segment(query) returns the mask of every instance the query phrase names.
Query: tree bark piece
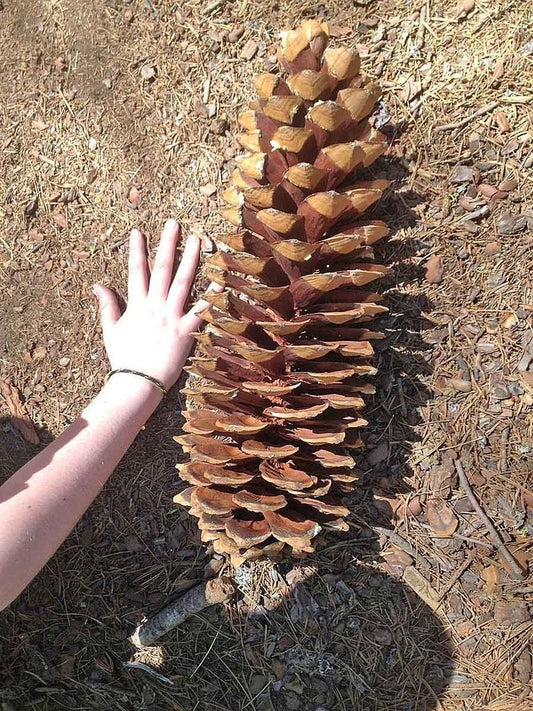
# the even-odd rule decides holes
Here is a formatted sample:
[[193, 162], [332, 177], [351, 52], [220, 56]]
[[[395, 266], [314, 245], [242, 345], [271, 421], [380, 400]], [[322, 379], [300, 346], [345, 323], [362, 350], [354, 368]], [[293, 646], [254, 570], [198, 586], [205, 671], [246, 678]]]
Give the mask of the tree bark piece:
[[212, 605], [225, 602], [231, 598], [235, 592], [235, 586], [229, 577], [225, 576], [205, 582], [189, 590], [178, 599], [164, 608], [152, 618], [140, 624], [130, 638], [131, 642], [138, 647], [149, 645], [180, 624], [192, 615], [198, 613]]
[[8, 380], [0, 380], [0, 393], [5, 400], [13, 418], [13, 425], [15, 428], [26, 441], [32, 444], [39, 444], [40, 442], [33, 423], [26, 410], [25, 406], [22, 401], [18, 389]]

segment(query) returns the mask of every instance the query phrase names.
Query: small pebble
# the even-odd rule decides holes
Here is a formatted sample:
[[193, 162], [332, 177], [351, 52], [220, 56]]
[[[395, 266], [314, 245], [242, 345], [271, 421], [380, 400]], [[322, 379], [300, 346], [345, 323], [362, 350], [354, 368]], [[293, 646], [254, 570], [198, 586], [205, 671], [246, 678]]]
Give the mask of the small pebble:
[[489, 256], [493, 256], [501, 252], [501, 243], [500, 243], [496, 241], [493, 241], [486, 244], [485, 249], [485, 253]]

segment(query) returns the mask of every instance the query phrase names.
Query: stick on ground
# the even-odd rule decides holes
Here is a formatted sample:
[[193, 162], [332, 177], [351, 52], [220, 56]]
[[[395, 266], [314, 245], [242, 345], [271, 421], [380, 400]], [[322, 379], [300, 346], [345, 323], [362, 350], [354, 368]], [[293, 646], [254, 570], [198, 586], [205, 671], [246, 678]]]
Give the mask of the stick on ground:
[[474, 509], [489, 531], [492, 541], [499, 552], [505, 559], [508, 563], [514, 578], [519, 579], [523, 579], [524, 573], [505, 545], [500, 535], [490, 520], [481, 507], [475, 496], [462, 466], [461, 462], [458, 458], [454, 463], [460, 482]]
[[433, 129], [436, 132], [440, 132], [454, 129], [463, 127], [467, 124], [473, 119], [490, 112], [498, 106], [498, 102], [492, 102], [460, 120], [454, 123], [450, 123], [437, 126]]
[[208, 581], [189, 590], [178, 599], [164, 608], [152, 618], [140, 624], [130, 638], [131, 642], [138, 647], [151, 644], [165, 634], [173, 629], [190, 616], [210, 606], [227, 601], [234, 595], [235, 588], [230, 578], [224, 576], [217, 579]]

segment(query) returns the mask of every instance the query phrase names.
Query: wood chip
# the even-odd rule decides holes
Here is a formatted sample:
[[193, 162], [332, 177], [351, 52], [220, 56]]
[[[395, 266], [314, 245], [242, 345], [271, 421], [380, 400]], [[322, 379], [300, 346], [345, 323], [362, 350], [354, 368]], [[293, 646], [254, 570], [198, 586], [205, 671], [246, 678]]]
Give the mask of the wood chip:
[[481, 576], [486, 583], [486, 589], [487, 595], [492, 596], [500, 582], [500, 574], [498, 569], [496, 565], [492, 564], [483, 569]]
[[241, 59], [250, 60], [254, 57], [258, 49], [258, 45], [253, 39], [249, 39], [245, 44], [241, 52], [240, 57]]
[[229, 42], [233, 44], [237, 42], [242, 36], [244, 33], [244, 28], [242, 27], [237, 27], [230, 31], [227, 38]]
[[413, 566], [407, 566], [404, 571], [403, 576], [403, 580], [433, 611], [437, 610], [440, 605], [439, 595], [426, 578]]
[[498, 127], [502, 133], [508, 133], [510, 130], [510, 125], [507, 116], [501, 111], [496, 111], [493, 116], [494, 119]]
[[62, 229], [66, 229], [68, 226], [68, 224], [66, 216], [62, 213], [58, 213], [53, 216], [54, 221], [59, 228]]
[[425, 278], [427, 282], [436, 284], [441, 282], [443, 277], [443, 264], [442, 259], [440, 255], [433, 255], [428, 261], [425, 266]]
[[438, 538], [448, 538], [454, 533], [458, 526], [458, 520], [451, 508], [446, 504], [444, 500], [435, 498], [428, 501], [426, 507], [426, 517], [432, 531]]
[[27, 442], [34, 444], [39, 444], [40, 442], [33, 423], [27, 412], [25, 407], [20, 397], [18, 389], [8, 380], [0, 380], [0, 393], [5, 400], [13, 418], [12, 423], [14, 427]]

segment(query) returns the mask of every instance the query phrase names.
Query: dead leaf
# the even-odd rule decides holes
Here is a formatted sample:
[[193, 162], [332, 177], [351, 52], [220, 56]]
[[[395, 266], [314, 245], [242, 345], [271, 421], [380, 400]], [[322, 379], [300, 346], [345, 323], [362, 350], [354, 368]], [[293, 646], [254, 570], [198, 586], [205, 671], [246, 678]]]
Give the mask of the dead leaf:
[[529, 684], [531, 678], [532, 662], [530, 650], [527, 645], [518, 659], [514, 663], [514, 672], [515, 678], [525, 685]]
[[7, 404], [13, 419], [12, 423], [15, 428], [27, 442], [34, 444], [39, 444], [40, 442], [33, 423], [26, 411], [25, 407], [20, 397], [18, 389], [8, 380], [0, 380], [0, 392]]
[[207, 183], [199, 188], [200, 194], [204, 196], [209, 197], [216, 193], [217, 189], [216, 185], [212, 183]]
[[62, 655], [58, 664], [57, 669], [60, 676], [64, 678], [71, 678], [74, 673], [75, 657], [72, 655]]
[[[507, 548], [509, 552], [513, 557], [519, 566], [524, 572], [528, 572], [529, 565], [533, 556], [533, 553], [530, 549], [530, 544], [527, 538], [517, 535], [515, 540], [507, 544]], [[510, 569], [509, 564], [503, 556], [499, 555], [499, 559], [502, 565], [508, 573], [512, 574], [513, 571]]]
[[496, 588], [500, 582], [500, 574], [498, 569], [496, 565], [492, 564], [483, 569], [481, 576], [485, 581], [487, 585], [486, 591], [489, 596], [493, 595]]
[[426, 517], [429, 525], [434, 534], [440, 538], [446, 538], [451, 536], [457, 528], [458, 524], [458, 519], [450, 507], [446, 504], [444, 500], [435, 498], [429, 500], [426, 505]]
[[62, 229], [66, 229], [68, 226], [68, 222], [66, 216], [62, 213], [56, 213], [53, 217], [54, 221], [59, 228]]

